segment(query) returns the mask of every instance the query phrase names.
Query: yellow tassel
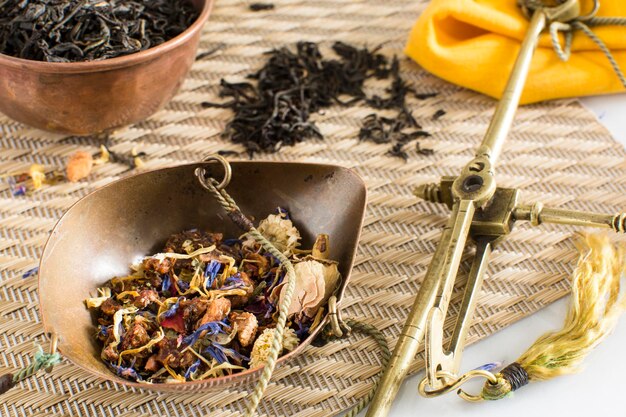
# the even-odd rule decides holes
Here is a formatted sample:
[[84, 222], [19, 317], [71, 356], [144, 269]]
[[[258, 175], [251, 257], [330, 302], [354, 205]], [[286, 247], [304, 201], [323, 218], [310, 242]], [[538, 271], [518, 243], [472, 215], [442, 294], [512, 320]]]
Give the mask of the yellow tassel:
[[606, 234], [587, 234], [577, 239], [577, 245], [581, 254], [576, 268], [573, 274], [572, 285], [571, 304], [562, 329], [544, 334], [514, 363], [497, 374], [498, 384], [485, 383], [481, 396], [487, 400], [496, 400], [504, 397], [529, 381], [543, 381], [562, 375], [577, 372], [585, 357], [613, 331], [621, 314], [626, 307], [626, 296], [620, 297], [620, 283], [624, 268], [624, 248], [613, 245]]

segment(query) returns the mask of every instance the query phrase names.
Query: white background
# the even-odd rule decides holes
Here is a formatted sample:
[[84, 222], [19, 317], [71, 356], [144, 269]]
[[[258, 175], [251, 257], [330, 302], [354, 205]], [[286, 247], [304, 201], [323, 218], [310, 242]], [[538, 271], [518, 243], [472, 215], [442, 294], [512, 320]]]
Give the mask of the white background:
[[[580, 416], [599, 417], [626, 416], [626, 318], [624, 316], [613, 334], [587, 358], [582, 373], [565, 376], [549, 381], [532, 383], [515, 393], [513, 397], [494, 402], [468, 403], [462, 400], [453, 393], [434, 399], [423, 399], [417, 392], [417, 386], [424, 373], [406, 379], [390, 413], [390, 417], [448, 417], [452, 416], [473, 417], [561, 417], [576, 417]], [[566, 298], [467, 348], [463, 358], [463, 371], [490, 362], [501, 361], [507, 364], [513, 361], [541, 335], [546, 331], [560, 328], [566, 311]], [[626, 146], [626, 95], [583, 98], [582, 103], [595, 112], [600, 120], [611, 132], [616, 139]], [[480, 384], [470, 385], [476, 391]], [[359, 417], [365, 416], [364, 411]]]

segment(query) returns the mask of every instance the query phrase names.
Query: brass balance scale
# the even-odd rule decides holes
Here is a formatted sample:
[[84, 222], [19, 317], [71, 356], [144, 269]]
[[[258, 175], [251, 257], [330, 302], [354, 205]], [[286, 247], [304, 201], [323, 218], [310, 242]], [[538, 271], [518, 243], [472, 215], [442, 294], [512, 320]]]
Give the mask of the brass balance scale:
[[[426, 374], [419, 386], [420, 395], [434, 397], [457, 389], [470, 379], [478, 377], [493, 381], [493, 373], [479, 368], [459, 376], [461, 360], [477, 299], [493, 247], [509, 234], [517, 221], [529, 221], [534, 226], [550, 223], [590, 227], [609, 228], [622, 233], [626, 230], [626, 214], [608, 215], [546, 207], [541, 203], [519, 204], [520, 189], [498, 187], [495, 178], [495, 167], [512, 124], [528, 74], [533, 54], [540, 35], [549, 24], [571, 21], [581, 16], [580, 0], [568, 0], [552, 7], [540, 7], [534, 11], [518, 56], [502, 97], [498, 104], [486, 134], [473, 159], [465, 166], [458, 177], [442, 177], [440, 184], [429, 184], [418, 187], [414, 194], [427, 201], [446, 204], [451, 211], [440, 241], [397, 343], [389, 364], [381, 380], [366, 417], [383, 417], [388, 415], [393, 401], [417, 353], [423, 339], [425, 343]], [[457, 274], [466, 243], [475, 245], [475, 252], [457, 319], [449, 343], [444, 346], [444, 324]], [[478, 401], [482, 398], [459, 390], [459, 396], [470, 401]]]

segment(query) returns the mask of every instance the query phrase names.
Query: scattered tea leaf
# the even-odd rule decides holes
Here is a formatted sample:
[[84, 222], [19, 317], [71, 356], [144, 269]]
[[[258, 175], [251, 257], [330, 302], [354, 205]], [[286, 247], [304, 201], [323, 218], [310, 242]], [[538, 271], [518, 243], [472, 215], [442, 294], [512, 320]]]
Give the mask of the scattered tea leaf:
[[416, 145], [416, 152], [421, 155], [428, 156], [435, 154], [433, 149], [421, 148], [421, 146], [419, 142], [417, 142]]
[[446, 113], [446, 111], [442, 109], [438, 109], [434, 114], [433, 113], [432, 120], [437, 120], [444, 116]]
[[[230, 108], [234, 113], [223, 135], [235, 143], [242, 144], [250, 155], [259, 152], [275, 152], [285, 145], [290, 146], [311, 138], [324, 138], [309, 116], [333, 105], [350, 106], [360, 101], [378, 109], [398, 109], [398, 115], [392, 120], [372, 114], [365, 118], [359, 136], [360, 140], [371, 140], [377, 143], [389, 143], [399, 140], [406, 143], [418, 137], [427, 135], [407, 108], [406, 99], [409, 93], [415, 94], [414, 90], [400, 75], [398, 58], [394, 57], [391, 61], [377, 49], [359, 48], [340, 42], [334, 43], [332, 49], [339, 58], [324, 58], [317, 44], [310, 42], [298, 42], [295, 50], [285, 47], [269, 51], [266, 63], [259, 71], [248, 76], [253, 82], [229, 82], [221, 79], [219, 96], [229, 100], [218, 103], [209, 101], [202, 103], [203, 107]], [[376, 95], [368, 97], [364, 90], [365, 80], [372, 79], [391, 79], [391, 83], [384, 96]]]
[[223, 49], [224, 45], [222, 44], [220, 45], [207, 51], [201, 53], [196, 56], [196, 61], [201, 60], [210, 56], [214, 55], [214, 54], [222, 49]]
[[251, 3], [249, 6], [249, 10], [254, 11], [262, 11], [271, 10], [275, 8], [275, 5], [272, 3], [267, 3], [257, 2], [255, 3]]
[[240, 155], [239, 152], [234, 151], [230, 150], [220, 150], [216, 153], [221, 156], [238, 156]]
[[403, 158], [406, 162], [408, 159], [408, 155], [404, 150], [404, 144], [399, 142], [395, 144], [394, 144], [391, 149], [387, 152], [388, 155]]
[[420, 100], [425, 100], [429, 98], [435, 97], [439, 94], [437, 93], [415, 93], [415, 97]]

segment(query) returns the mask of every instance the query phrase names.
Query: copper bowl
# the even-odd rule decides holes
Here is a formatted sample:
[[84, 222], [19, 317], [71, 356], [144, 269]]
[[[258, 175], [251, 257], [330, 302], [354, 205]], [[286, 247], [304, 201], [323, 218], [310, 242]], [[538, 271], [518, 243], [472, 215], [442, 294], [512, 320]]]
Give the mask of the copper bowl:
[[191, 0], [200, 13], [198, 19], [183, 33], [160, 45], [137, 53], [105, 60], [88, 62], [54, 63], [22, 59], [0, 54], [0, 112], [22, 123], [44, 130], [58, 133], [78, 135], [90, 135], [108, 131], [143, 120], [163, 107], [175, 94], [194, 61], [202, 29], [210, 14], [214, 0]]
[[[68, 210], [54, 228], [43, 251], [39, 273], [39, 289], [40, 309], [45, 330], [58, 336], [58, 349], [64, 357], [97, 377], [125, 385], [160, 391], [212, 390], [251, 382], [259, 376], [262, 367], [229, 376], [193, 382], [152, 384], [134, 382], [118, 377], [100, 359], [101, 346], [96, 340], [93, 320], [83, 301], [95, 293], [95, 289], [116, 275], [125, 275], [132, 263], [143, 256], [159, 251], [170, 234], [194, 227], [204, 228], [230, 236], [239, 236], [241, 232], [224, 213], [212, 195], [201, 186], [194, 175], [195, 168], [203, 165], [214, 178], [221, 178], [224, 170], [216, 164], [203, 163], [173, 167], [136, 175], [110, 184], [86, 196]], [[331, 250], [330, 258], [338, 261], [343, 280], [337, 296], [340, 303], [352, 269], [366, 204], [366, 190], [363, 181], [352, 170], [330, 165], [247, 161], [232, 163], [232, 180], [227, 189], [246, 215], [261, 219], [275, 211], [277, 206], [288, 208], [296, 225], [303, 236], [303, 247], [311, 247], [316, 233], [330, 234]], [[318, 335], [319, 327], [298, 348], [279, 359], [278, 366], [301, 352]]]

